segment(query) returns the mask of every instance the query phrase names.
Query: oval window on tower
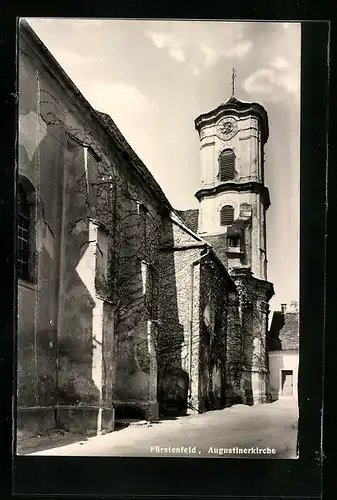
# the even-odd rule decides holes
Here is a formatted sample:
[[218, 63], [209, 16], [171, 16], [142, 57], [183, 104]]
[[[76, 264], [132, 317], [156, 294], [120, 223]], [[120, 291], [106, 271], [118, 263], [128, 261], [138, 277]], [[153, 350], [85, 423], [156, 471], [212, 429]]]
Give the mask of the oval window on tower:
[[219, 180], [223, 182], [235, 179], [234, 178], [235, 172], [235, 155], [233, 149], [226, 149], [221, 152], [219, 159]]
[[233, 223], [234, 219], [234, 208], [230, 205], [226, 205], [222, 207], [220, 211], [220, 225], [223, 226], [229, 225]]

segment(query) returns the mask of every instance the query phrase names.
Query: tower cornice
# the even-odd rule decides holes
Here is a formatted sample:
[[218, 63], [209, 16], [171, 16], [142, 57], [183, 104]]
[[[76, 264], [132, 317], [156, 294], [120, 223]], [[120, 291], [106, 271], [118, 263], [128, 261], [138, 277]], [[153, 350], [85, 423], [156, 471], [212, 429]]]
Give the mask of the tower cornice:
[[269, 134], [268, 116], [266, 111], [263, 106], [257, 103], [245, 103], [240, 101], [235, 98], [230, 98], [227, 102], [208, 112], [200, 115], [195, 120], [195, 129], [199, 132], [202, 127], [212, 125], [214, 122], [227, 115], [235, 115], [239, 117], [243, 117], [251, 115], [257, 116], [261, 121], [262, 140], [264, 144], [268, 140]]
[[234, 182], [226, 182], [210, 188], [203, 188], [198, 191], [195, 195], [199, 202], [203, 199], [208, 197], [212, 197], [222, 193], [230, 191], [243, 192], [252, 192], [261, 195], [263, 203], [266, 210], [270, 205], [270, 201], [269, 192], [268, 188], [259, 182], [250, 181], [248, 182], [242, 182], [238, 183]]

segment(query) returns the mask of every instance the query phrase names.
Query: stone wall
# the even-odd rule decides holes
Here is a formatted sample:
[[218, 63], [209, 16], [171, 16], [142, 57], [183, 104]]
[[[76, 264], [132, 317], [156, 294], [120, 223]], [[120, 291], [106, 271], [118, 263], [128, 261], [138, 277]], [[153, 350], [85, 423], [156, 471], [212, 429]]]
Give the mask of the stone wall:
[[231, 290], [228, 295], [228, 309], [226, 355], [226, 405], [229, 406], [234, 404], [243, 402], [242, 395], [241, 381], [243, 366], [243, 342], [242, 321], [242, 317], [239, 298], [236, 290]]
[[153, 346], [158, 310], [159, 264], [158, 254], [161, 231], [161, 218], [156, 207], [153, 202], [142, 190], [140, 181], [132, 183], [127, 184], [128, 192], [123, 187], [123, 192], [119, 192], [119, 200], [117, 204], [117, 228], [118, 234], [115, 241], [114, 254], [112, 265], [112, 282], [116, 295], [115, 301], [118, 306], [118, 322], [117, 329], [118, 335], [117, 356], [116, 391], [115, 397], [119, 414], [146, 414], [150, 400], [153, 408], [156, 402], [156, 393], [153, 389], [151, 377], [156, 376], [152, 366], [156, 361]]
[[[30, 248], [30, 274], [28, 280], [18, 280], [18, 334], [17, 338], [18, 368], [18, 428], [25, 427], [29, 433], [35, 433], [39, 428], [52, 426], [54, 422], [54, 411], [44, 411], [40, 408], [52, 406], [56, 401], [55, 387], [56, 383], [56, 351], [58, 320], [57, 308], [59, 284], [60, 248], [60, 206], [58, 202], [61, 196], [61, 184], [63, 160], [63, 144], [55, 132], [55, 128], [48, 115], [50, 108], [43, 116], [41, 112], [44, 96], [42, 89], [41, 75], [36, 73], [36, 69], [28, 57], [19, 57], [19, 87], [20, 91], [19, 112], [19, 145], [18, 168], [19, 179], [26, 193], [31, 209], [30, 225], [31, 229]], [[30, 52], [30, 48], [21, 44], [21, 50]], [[63, 109], [58, 109], [59, 117], [64, 117]]]
[[201, 263], [200, 321], [200, 395], [199, 410], [208, 410], [222, 407], [225, 403], [227, 341], [228, 301], [228, 285], [224, 276], [223, 270], [220, 265], [212, 260], [212, 254]]
[[[241, 355], [241, 337], [237, 335], [239, 318], [236, 300], [231, 305], [230, 298], [232, 294], [236, 297], [234, 284], [228, 276], [224, 267], [209, 247], [178, 225], [167, 220], [164, 227], [163, 248], [161, 255], [161, 289], [159, 341], [159, 398], [163, 412], [171, 407], [174, 411], [186, 409], [195, 413], [225, 406], [227, 398], [229, 381], [227, 371], [228, 363], [236, 363]], [[195, 248], [191, 246], [199, 241], [199, 246]]]
[[176, 248], [178, 245], [196, 244], [196, 239], [170, 219], [166, 219], [163, 227], [162, 249], [160, 256], [160, 291], [158, 341], [158, 385], [158, 396], [162, 412], [184, 411], [198, 403], [199, 381], [199, 304], [200, 270], [197, 264], [193, 266], [192, 263], [200, 258], [202, 248]]
[[266, 401], [267, 395], [267, 335], [269, 307], [268, 303], [274, 292], [272, 284], [266, 281], [257, 279], [252, 276], [243, 274], [239, 276], [239, 270], [234, 280], [238, 290], [239, 306], [242, 328], [242, 340], [243, 356], [241, 384], [241, 392], [244, 402], [248, 404], [262, 403]]
[[[55, 425], [53, 408], [58, 409], [58, 423], [77, 428], [82, 418], [84, 427], [97, 431], [112, 427], [112, 401], [151, 403], [157, 402], [152, 378], [156, 378], [151, 322], [157, 315], [155, 303], [158, 268], [158, 250], [161, 231], [162, 203], [135, 169], [128, 155], [123, 152], [96, 116], [90, 116], [75, 92], [58, 82], [58, 74], [52, 76], [48, 58], [25, 36], [20, 36], [19, 100], [20, 138], [19, 171], [24, 181], [28, 180], [36, 192], [33, 210], [36, 247], [35, 281], [19, 284], [18, 359], [18, 392], [19, 424], [26, 428], [34, 412], [48, 414], [47, 420], [41, 417], [41, 429]], [[143, 264], [148, 267], [154, 286], [144, 283]], [[40, 426], [34, 424], [33, 433]]]

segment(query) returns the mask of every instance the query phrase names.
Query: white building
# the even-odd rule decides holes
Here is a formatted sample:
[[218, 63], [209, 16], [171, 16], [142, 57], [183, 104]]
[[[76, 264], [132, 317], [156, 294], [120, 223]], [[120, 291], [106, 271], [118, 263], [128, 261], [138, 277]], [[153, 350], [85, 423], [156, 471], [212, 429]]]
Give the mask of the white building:
[[299, 312], [286, 312], [286, 304], [281, 304], [281, 311], [274, 312], [270, 329], [268, 333], [268, 351], [269, 373], [269, 391], [272, 401], [282, 398], [288, 397], [297, 400], [298, 396], [297, 386], [298, 380], [299, 350]]

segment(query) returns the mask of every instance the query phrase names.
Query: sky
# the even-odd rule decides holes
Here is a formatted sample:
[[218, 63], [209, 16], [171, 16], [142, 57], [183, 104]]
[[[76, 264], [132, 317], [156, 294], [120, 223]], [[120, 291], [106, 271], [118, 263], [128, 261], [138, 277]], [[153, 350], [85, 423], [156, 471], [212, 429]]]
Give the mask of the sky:
[[194, 195], [200, 187], [200, 161], [199, 138], [194, 126], [195, 118], [225, 102], [231, 95], [232, 68], [236, 69], [235, 96], [240, 100], [258, 102], [265, 107], [269, 118], [270, 136], [266, 145], [265, 182], [270, 191], [271, 205], [267, 212], [268, 280], [274, 283], [275, 294], [270, 304], [272, 310], [279, 309], [280, 304], [299, 300], [299, 192], [300, 170], [300, 92], [301, 28], [299, 23], [123, 20], [73, 19], [30, 19], [28, 22], [84, 96], [96, 110], [109, 113], [129, 143], [151, 172], [174, 207], [178, 209], [198, 208], [198, 202]]

